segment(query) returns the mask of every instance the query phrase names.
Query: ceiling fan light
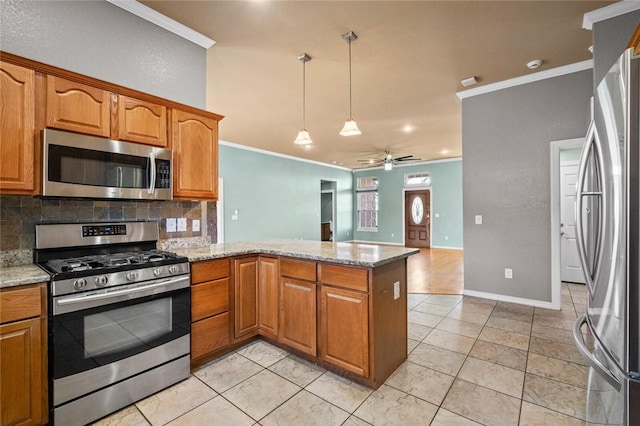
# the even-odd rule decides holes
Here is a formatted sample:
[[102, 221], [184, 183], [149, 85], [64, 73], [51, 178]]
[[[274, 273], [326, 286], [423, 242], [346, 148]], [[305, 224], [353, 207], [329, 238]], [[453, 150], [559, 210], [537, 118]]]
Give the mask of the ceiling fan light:
[[313, 143], [307, 130], [303, 129], [299, 131], [294, 143], [300, 145], [309, 145]]
[[393, 166], [392, 162], [389, 162], [385, 161], [384, 165], [384, 169], [385, 171], [389, 171], [392, 170], [392, 166]]
[[348, 136], [359, 135], [362, 133], [359, 129], [356, 122], [352, 119], [351, 118], [347, 120], [346, 120], [344, 125], [341, 131], [340, 130], [340, 135], [344, 136]]

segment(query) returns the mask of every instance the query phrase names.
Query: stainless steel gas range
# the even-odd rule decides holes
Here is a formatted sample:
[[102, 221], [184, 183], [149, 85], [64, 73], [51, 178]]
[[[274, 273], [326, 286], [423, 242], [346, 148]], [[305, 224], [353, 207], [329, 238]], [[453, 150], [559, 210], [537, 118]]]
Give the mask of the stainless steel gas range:
[[49, 334], [50, 420], [59, 425], [79, 425], [91, 422], [188, 377], [190, 353], [190, 272], [188, 260], [173, 253], [155, 250], [159, 234], [157, 222], [119, 222], [115, 223], [47, 224], [36, 226], [35, 262], [52, 276], [48, 292]]

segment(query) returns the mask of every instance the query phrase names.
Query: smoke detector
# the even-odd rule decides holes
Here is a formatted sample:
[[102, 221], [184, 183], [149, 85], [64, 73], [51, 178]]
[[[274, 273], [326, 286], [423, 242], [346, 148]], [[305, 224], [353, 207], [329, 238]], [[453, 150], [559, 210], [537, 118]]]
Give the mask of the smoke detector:
[[527, 63], [527, 67], [530, 69], [536, 69], [540, 67], [542, 63], [542, 60], [538, 59], [534, 60], [533, 60]]

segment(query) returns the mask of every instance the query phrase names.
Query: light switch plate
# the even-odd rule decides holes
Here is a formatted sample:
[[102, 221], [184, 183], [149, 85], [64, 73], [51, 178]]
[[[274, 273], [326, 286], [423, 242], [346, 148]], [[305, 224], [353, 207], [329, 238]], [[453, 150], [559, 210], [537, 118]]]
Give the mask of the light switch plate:
[[187, 219], [185, 218], [178, 218], [177, 223], [177, 228], [178, 232], [186, 232], [187, 228]]
[[475, 224], [479, 224], [478, 225], [483, 223], [483, 219], [482, 215], [476, 215], [475, 218]]
[[400, 296], [400, 283], [398, 280], [396, 283], [395, 281], [393, 285], [394, 287], [394, 300], [398, 299]]
[[176, 228], [177, 224], [176, 222], [176, 218], [167, 218], [166, 221], [166, 229], [167, 233], [171, 233], [176, 232]]
[[192, 230], [193, 232], [197, 232], [200, 231], [200, 220], [194, 219], [192, 222]]

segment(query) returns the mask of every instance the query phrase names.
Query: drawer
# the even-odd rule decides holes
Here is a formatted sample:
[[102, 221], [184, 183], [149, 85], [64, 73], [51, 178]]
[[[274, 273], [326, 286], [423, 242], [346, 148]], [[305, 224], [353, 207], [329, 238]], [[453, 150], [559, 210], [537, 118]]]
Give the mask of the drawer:
[[316, 262], [287, 258], [280, 258], [280, 275], [283, 276], [291, 277], [315, 282], [317, 277], [316, 272]]
[[222, 279], [198, 284], [191, 285], [191, 299], [192, 321], [196, 321], [217, 314], [228, 311], [229, 307], [229, 278]]
[[195, 359], [221, 349], [230, 344], [229, 313], [227, 312], [215, 316], [194, 322], [191, 328], [191, 359]]
[[230, 263], [228, 258], [219, 259], [197, 262], [196, 262], [191, 265], [191, 282], [194, 284], [209, 281], [217, 280], [217, 279], [229, 277], [230, 269]]
[[42, 312], [42, 286], [29, 286], [6, 290], [0, 292], [0, 323], [5, 323], [40, 316]]
[[319, 264], [319, 282], [323, 284], [329, 284], [356, 290], [368, 292], [368, 269], [344, 266], [332, 264]]

